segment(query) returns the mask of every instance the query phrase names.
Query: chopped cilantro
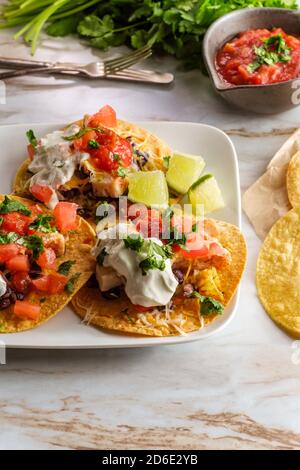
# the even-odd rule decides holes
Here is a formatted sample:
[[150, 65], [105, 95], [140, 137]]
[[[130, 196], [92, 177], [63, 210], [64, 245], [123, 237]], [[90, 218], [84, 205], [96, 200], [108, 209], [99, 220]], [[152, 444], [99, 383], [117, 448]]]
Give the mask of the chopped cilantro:
[[37, 140], [33, 131], [33, 130], [29, 129], [26, 133], [27, 138], [30, 144], [35, 148], [37, 145]]
[[158, 269], [162, 271], [164, 270], [166, 266], [165, 264], [165, 260], [156, 258], [153, 254], [143, 260], [139, 263], [139, 267], [141, 268], [143, 276], [144, 275], [146, 275], [149, 270]]
[[12, 212], [19, 212], [23, 214], [23, 215], [30, 216], [31, 212], [25, 205], [18, 201], [14, 199], [11, 199], [7, 196], [6, 195], [4, 200], [0, 205], [0, 214], [6, 214]]
[[291, 49], [287, 46], [285, 41], [281, 34], [276, 34], [264, 40], [262, 45], [258, 47], [254, 45], [255, 58], [253, 62], [249, 64], [247, 68], [250, 73], [255, 72], [260, 66], [264, 64], [268, 65], [272, 65], [279, 62], [288, 62], [292, 59], [291, 53]]
[[98, 142], [94, 139], [89, 139], [88, 142], [88, 146], [92, 149], [98, 149], [100, 146]]
[[77, 272], [70, 278], [65, 286], [65, 291], [67, 291], [69, 293], [73, 293], [75, 285], [81, 274], [80, 272]]
[[202, 295], [198, 292], [197, 291], [193, 291], [192, 295], [193, 297], [197, 297], [200, 301], [201, 305], [201, 315], [217, 314], [221, 315], [223, 313], [224, 307], [221, 303], [211, 297]]
[[43, 239], [40, 237], [36, 235], [30, 235], [19, 239], [17, 243], [23, 245], [28, 249], [32, 251], [33, 258], [36, 259], [43, 251], [44, 253], [44, 248]]
[[72, 141], [80, 138], [84, 136], [87, 132], [92, 131], [97, 131], [102, 133], [103, 132], [102, 129], [95, 127], [87, 127], [80, 129], [78, 132], [72, 135], [68, 136], [64, 136], [63, 139], [67, 141]]
[[[139, 233], [138, 235], [132, 234], [127, 237], [124, 241], [125, 247], [135, 251], [139, 253], [142, 251], [146, 253], [146, 257], [138, 264], [141, 269], [144, 276], [148, 270], [155, 269], [164, 270], [166, 266], [165, 264], [165, 260], [172, 257], [172, 252], [169, 246], [165, 245], [160, 245], [152, 240], [145, 240]], [[158, 259], [157, 254], [159, 257]]]
[[163, 159], [163, 163], [164, 167], [168, 169], [169, 167], [170, 160], [171, 156], [164, 156]]
[[117, 171], [118, 176], [123, 177], [125, 177], [127, 174], [127, 172], [125, 168], [121, 167], [119, 167]]
[[8, 233], [1, 233], [0, 236], [0, 243], [1, 245], [4, 244], [14, 243], [19, 237], [15, 232], [10, 232]]
[[76, 261], [72, 260], [67, 260], [59, 265], [58, 269], [58, 273], [59, 273], [66, 276], [68, 275], [70, 270], [72, 266], [76, 264]]
[[144, 238], [139, 234], [132, 234], [130, 235], [129, 235], [123, 240], [126, 248], [129, 248], [135, 251], [139, 252], [143, 246], [144, 244]]
[[37, 218], [29, 225], [29, 229], [34, 230], [38, 232], [47, 233], [56, 231], [56, 228], [49, 223], [53, 221], [53, 217], [42, 214], [38, 214]]
[[113, 153], [113, 160], [116, 161], [120, 161], [120, 157], [119, 153]]

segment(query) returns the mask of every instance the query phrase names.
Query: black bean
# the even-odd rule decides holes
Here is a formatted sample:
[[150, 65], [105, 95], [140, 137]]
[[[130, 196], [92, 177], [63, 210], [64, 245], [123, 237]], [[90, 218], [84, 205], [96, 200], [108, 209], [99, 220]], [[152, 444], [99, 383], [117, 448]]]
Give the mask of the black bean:
[[98, 287], [98, 282], [94, 273], [87, 282], [87, 287], [90, 288], [94, 288]]
[[15, 303], [17, 299], [17, 295], [15, 291], [12, 291], [10, 297], [10, 299], [9, 297], [11, 303]]
[[20, 292], [17, 292], [16, 294], [17, 300], [21, 300], [20, 301], [24, 300], [25, 296], [25, 294]]
[[193, 285], [189, 283], [190, 284], [186, 284], [183, 289], [184, 293], [184, 296], [187, 297], [191, 297], [192, 293], [193, 293], [194, 289]]
[[75, 176], [79, 178], [80, 179], [86, 179], [87, 177], [87, 175], [81, 170], [77, 169], [75, 172]]
[[82, 194], [87, 194], [91, 192], [92, 192], [93, 188], [91, 183], [89, 183], [85, 185], [82, 191], [84, 193]]
[[65, 199], [71, 200], [73, 199], [80, 194], [80, 190], [77, 188], [72, 188], [72, 189], [64, 191], [61, 191], [61, 193]]
[[179, 284], [182, 284], [184, 279], [184, 276], [181, 270], [177, 269], [175, 269], [174, 268], [173, 273], [177, 280]]
[[41, 273], [42, 272], [38, 271], [30, 270], [29, 273], [30, 278], [32, 279], [36, 279], [40, 277]]
[[121, 290], [120, 287], [116, 287], [106, 291], [102, 292], [101, 290], [101, 293], [104, 298], [108, 300], [112, 300], [120, 298], [121, 294]]
[[2, 310], [8, 308], [10, 306], [11, 302], [9, 298], [5, 298], [1, 297], [0, 302], [0, 310]]
[[77, 210], [77, 214], [83, 217], [89, 216], [88, 215], [88, 211], [82, 207], [79, 207]]

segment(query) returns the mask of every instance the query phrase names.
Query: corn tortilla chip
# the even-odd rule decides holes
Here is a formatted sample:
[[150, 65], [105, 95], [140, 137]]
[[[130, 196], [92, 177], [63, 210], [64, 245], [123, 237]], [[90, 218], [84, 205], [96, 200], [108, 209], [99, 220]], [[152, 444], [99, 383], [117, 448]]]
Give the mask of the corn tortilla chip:
[[[69, 273], [69, 278], [75, 273], [80, 272], [80, 276], [75, 284], [73, 293], [64, 292], [60, 294], [52, 295], [43, 295], [45, 293], [31, 292], [27, 295], [25, 300], [34, 303], [40, 303], [41, 309], [41, 313], [38, 321], [19, 319], [13, 315], [11, 307], [0, 311], [0, 333], [14, 333], [34, 328], [44, 323], [63, 309], [69, 302], [72, 297], [87, 281], [94, 270], [95, 262], [90, 253], [91, 248], [95, 241], [95, 236], [94, 232], [87, 222], [78, 216], [78, 228], [74, 233], [70, 233], [66, 242], [66, 250], [63, 256], [58, 258], [59, 263], [69, 260], [77, 261], [72, 267]], [[34, 203], [25, 199], [17, 197], [13, 195], [9, 197], [19, 201], [23, 204], [30, 208]], [[50, 215], [51, 211], [40, 205], [43, 209], [44, 213]], [[4, 198], [4, 196], [0, 196], [0, 203]]]
[[289, 163], [287, 172], [286, 181], [287, 186], [288, 198], [292, 206], [292, 207], [296, 207], [300, 206], [300, 151], [298, 151], [291, 159]]
[[291, 335], [300, 338], [300, 292], [299, 288], [300, 284], [300, 206], [292, 209], [284, 216], [276, 222], [265, 239], [259, 255], [257, 263], [256, 280], [258, 295], [265, 309], [274, 322]]
[[[194, 298], [177, 298], [175, 293], [174, 302], [175, 306], [174, 310], [169, 312], [165, 310], [157, 313], [147, 312], [140, 314], [135, 312], [129, 299], [123, 293], [119, 299], [109, 300], [102, 297], [98, 288], [90, 288], [85, 286], [72, 298], [72, 304], [75, 311], [85, 322], [101, 328], [140, 335], [159, 336], [170, 336], [184, 334], [197, 330], [213, 321], [219, 315], [200, 316], [200, 307], [199, 300]], [[246, 263], [246, 245], [244, 237], [238, 228], [225, 222], [215, 221], [219, 233], [218, 237], [223, 246], [231, 252], [231, 263], [218, 270], [219, 279], [225, 306], [229, 303], [235, 292], [240, 281]], [[206, 295], [214, 295], [214, 293], [207, 292]]]
[[[126, 121], [118, 120], [117, 128], [112, 129], [123, 138], [132, 138], [133, 142], [139, 144], [139, 150], [148, 152], [149, 158], [144, 167], [145, 170], [149, 170], [158, 169], [166, 172], [163, 157], [171, 155], [173, 153], [170, 147], [157, 137], [146, 130], [136, 125]], [[16, 195], [32, 199], [33, 197], [29, 190], [29, 180], [33, 175], [27, 170], [30, 163], [30, 159], [26, 159], [17, 170], [13, 184], [13, 191]], [[99, 201], [91, 201], [82, 195], [78, 196], [74, 196], [73, 201], [81, 206], [90, 209], [95, 206], [98, 205]], [[82, 184], [84, 182], [79, 180], [75, 184], [71, 181], [69, 185], [67, 184], [63, 185], [68, 189], [70, 189], [78, 184]], [[82, 121], [77, 121], [75, 124], [82, 125]]]

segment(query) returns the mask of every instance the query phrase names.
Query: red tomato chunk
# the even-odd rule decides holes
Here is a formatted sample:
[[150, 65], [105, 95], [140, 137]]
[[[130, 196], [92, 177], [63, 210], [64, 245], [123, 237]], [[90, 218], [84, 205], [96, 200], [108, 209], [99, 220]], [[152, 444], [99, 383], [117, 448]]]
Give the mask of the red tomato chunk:
[[[300, 76], [300, 37], [296, 37], [285, 33], [280, 27], [272, 30], [264, 29], [259, 29], [242, 32], [232, 40], [224, 45], [218, 52], [216, 58], [216, 67], [219, 74], [226, 82], [235, 85], [261, 85], [281, 82], [296, 78]], [[269, 38], [280, 35], [285, 44], [286, 50], [290, 60], [277, 61], [269, 64], [263, 62], [254, 68], [250, 66], [257, 61], [257, 53], [255, 49], [264, 46]], [[275, 43], [268, 46], [268, 51], [272, 53], [277, 51]]]

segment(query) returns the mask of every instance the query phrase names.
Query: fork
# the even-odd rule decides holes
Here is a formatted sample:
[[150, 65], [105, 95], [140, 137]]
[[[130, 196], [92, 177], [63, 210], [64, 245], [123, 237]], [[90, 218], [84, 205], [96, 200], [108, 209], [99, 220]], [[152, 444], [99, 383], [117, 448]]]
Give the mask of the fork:
[[53, 73], [60, 72], [79, 73], [85, 75], [91, 78], [99, 78], [114, 74], [139, 62], [140, 61], [145, 59], [152, 54], [151, 48], [148, 46], [144, 46], [144, 47], [118, 58], [95, 62], [84, 65], [81, 64], [57, 62], [56, 63], [35, 61], [29, 60], [4, 58], [0, 59], [0, 66], [5, 67], [12, 67], [18, 70], [8, 72], [0, 73], [0, 79], [3, 79], [22, 76], [32, 73], [39, 73], [44, 72]]
[[[168, 84], [172, 83], [174, 79], [174, 75], [170, 73], [164, 73], [147, 70], [124, 69], [114, 73], [99, 77], [104, 79], [123, 80], [127, 81], [148, 83], [159, 84]], [[29, 74], [31, 75], [35, 73], [46, 73], [50, 70], [46, 68], [36, 68], [34, 69], [25, 69], [14, 71], [17, 72], [22, 72], [21, 75], [25, 75]], [[83, 76], [78, 72], [72, 71], [56, 71], [60, 75]], [[5, 74], [0, 74], [0, 79], [2, 79], [3, 75], [6, 75], [6, 79], [12, 77], [12, 72], [9, 72]], [[16, 74], [13, 76], [17, 76]]]

